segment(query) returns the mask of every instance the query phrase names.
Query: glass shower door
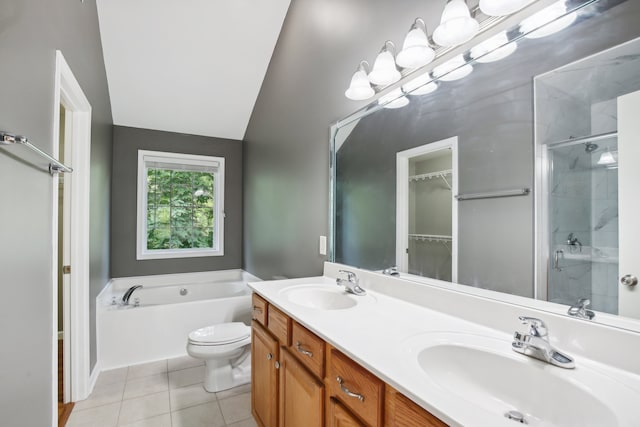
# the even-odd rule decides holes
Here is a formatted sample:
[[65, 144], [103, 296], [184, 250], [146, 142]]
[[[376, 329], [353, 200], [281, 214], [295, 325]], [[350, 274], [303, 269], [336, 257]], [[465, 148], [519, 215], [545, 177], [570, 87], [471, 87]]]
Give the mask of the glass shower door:
[[571, 305], [581, 298], [591, 299], [591, 309], [617, 314], [618, 310], [618, 186], [617, 137], [615, 133], [548, 145], [549, 172], [548, 187], [548, 221], [549, 261], [547, 287], [548, 301]]

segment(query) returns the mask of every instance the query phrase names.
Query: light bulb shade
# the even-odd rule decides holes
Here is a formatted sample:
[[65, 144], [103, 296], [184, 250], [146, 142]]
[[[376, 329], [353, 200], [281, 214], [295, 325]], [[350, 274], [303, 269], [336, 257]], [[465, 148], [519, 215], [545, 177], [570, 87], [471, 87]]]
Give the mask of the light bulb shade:
[[470, 52], [471, 57], [478, 62], [483, 63], [487, 63], [497, 61], [505, 58], [512, 54], [517, 48], [517, 42], [509, 42], [506, 32], [501, 32], [472, 48]]
[[351, 80], [350, 86], [345, 92], [346, 97], [352, 100], [365, 100], [372, 97], [375, 93], [371, 86], [366, 74], [363, 70], [357, 70], [354, 74]]
[[599, 165], [609, 165], [616, 164], [617, 162], [617, 152], [615, 152], [615, 154], [610, 151], [606, 151], [601, 154], [601, 155], [597, 163]]
[[423, 95], [431, 93], [437, 90], [438, 86], [429, 73], [426, 73], [420, 76], [419, 76], [403, 85], [402, 88], [405, 92], [411, 95]]
[[400, 72], [396, 68], [395, 60], [392, 53], [385, 49], [381, 52], [377, 56], [372, 69], [368, 76], [371, 83], [381, 86], [385, 86], [396, 82], [400, 80], [401, 76]]
[[471, 40], [479, 30], [479, 24], [475, 19], [471, 17], [469, 9], [464, 0], [449, 0], [443, 12], [440, 25], [434, 30], [433, 39], [438, 45], [448, 47], [459, 45]]
[[405, 38], [402, 51], [397, 54], [396, 62], [400, 67], [407, 68], [417, 68], [425, 65], [431, 62], [435, 56], [434, 50], [430, 47], [426, 33], [420, 28], [414, 28], [410, 30]]
[[400, 88], [398, 88], [383, 96], [378, 99], [378, 103], [384, 107], [382, 108], [393, 109], [401, 108], [409, 104], [409, 99], [405, 96]]
[[473, 71], [473, 67], [469, 64], [466, 63], [462, 55], [458, 55], [450, 60], [434, 68], [433, 73], [436, 78], [443, 81], [454, 81], [466, 77]]
[[560, 1], [548, 7], [525, 19], [520, 25], [520, 32], [524, 34], [526, 38], [533, 39], [545, 37], [560, 31], [571, 25], [577, 19], [577, 13], [575, 12], [565, 15], [566, 11], [566, 7], [564, 1]]
[[492, 16], [503, 16], [511, 14], [521, 9], [525, 6], [533, 2], [533, 0], [480, 0], [479, 5], [480, 9], [485, 15]]

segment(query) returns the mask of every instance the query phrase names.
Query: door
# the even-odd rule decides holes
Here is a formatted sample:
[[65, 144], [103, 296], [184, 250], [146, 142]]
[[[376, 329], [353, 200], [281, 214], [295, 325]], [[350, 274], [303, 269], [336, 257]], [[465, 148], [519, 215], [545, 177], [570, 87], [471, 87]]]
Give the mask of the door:
[[251, 372], [252, 380], [252, 392], [251, 396], [252, 406], [252, 412], [256, 420], [261, 427], [277, 427], [278, 418], [277, 413], [278, 403], [277, 399], [278, 393], [278, 369], [279, 365], [278, 342], [267, 332], [254, 321], [252, 329], [252, 352], [251, 356], [252, 368]]
[[362, 423], [356, 418], [334, 398], [330, 398], [330, 403], [329, 418], [328, 425], [331, 427], [364, 427], [364, 424]]
[[279, 427], [296, 427], [300, 426], [311, 427], [323, 427], [323, 412], [324, 386], [298, 361], [287, 351], [283, 349], [281, 355], [280, 382], [280, 422]]
[[620, 275], [619, 290], [619, 314], [625, 316], [636, 318], [640, 318], [640, 286], [636, 284], [640, 275], [640, 222], [638, 218], [640, 211], [640, 197], [638, 197], [638, 185], [640, 181], [640, 119], [640, 91], [618, 97], [618, 132], [619, 142], [618, 146], [619, 182], [619, 268]]

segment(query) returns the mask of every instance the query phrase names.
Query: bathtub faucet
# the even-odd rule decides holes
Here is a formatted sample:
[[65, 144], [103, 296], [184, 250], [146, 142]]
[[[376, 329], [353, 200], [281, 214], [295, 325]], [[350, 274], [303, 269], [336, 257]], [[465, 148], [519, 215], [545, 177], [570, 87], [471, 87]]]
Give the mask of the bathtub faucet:
[[123, 305], [128, 305], [131, 297], [135, 290], [140, 289], [138, 288], [143, 288], [143, 285], [134, 285], [129, 288], [124, 294], [122, 298], [122, 301]]

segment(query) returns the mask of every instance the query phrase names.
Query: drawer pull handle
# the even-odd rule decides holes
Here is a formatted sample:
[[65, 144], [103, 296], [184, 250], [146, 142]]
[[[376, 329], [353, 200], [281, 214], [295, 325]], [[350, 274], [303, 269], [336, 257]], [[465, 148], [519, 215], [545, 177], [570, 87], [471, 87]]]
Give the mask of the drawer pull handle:
[[255, 305], [253, 307], [253, 311], [257, 312], [258, 313], [263, 313], [263, 312], [262, 308]]
[[343, 380], [339, 375], [336, 379], [341, 388], [342, 392], [351, 397], [352, 397], [356, 398], [362, 402], [364, 402], [364, 396], [360, 394], [352, 392], [347, 388], [343, 385]]
[[301, 346], [301, 344], [298, 340], [296, 343], [296, 350], [304, 355], [311, 357], [313, 357], [313, 353], [307, 350], [304, 350]]
[[268, 359], [266, 360], [271, 360], [273, 358], [273, 354], [272, 353], [268, 353], [266, 357]]

